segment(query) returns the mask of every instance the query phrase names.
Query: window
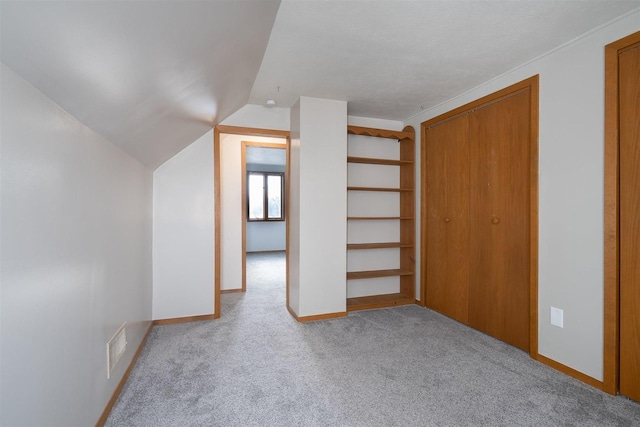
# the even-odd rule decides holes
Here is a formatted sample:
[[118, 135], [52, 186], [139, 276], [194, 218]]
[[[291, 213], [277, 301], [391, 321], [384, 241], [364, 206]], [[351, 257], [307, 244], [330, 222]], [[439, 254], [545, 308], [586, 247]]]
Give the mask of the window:
[[277, 221], [284, 220], [284, 173], [258, 172], [248, 172], [247, 186], [248, 208], [248, 221]]

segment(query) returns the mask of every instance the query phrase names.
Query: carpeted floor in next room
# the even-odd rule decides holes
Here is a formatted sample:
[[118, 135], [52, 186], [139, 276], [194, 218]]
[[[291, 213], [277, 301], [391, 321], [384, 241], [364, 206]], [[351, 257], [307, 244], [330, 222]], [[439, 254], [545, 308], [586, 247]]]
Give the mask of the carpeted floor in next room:
[[108, 426], [512, 426], [520, 425], [541, 426], [640, 426], [640, 404], [605, 394], [532, 360], [523, 352], [429, 310], [415, 306], [350, 313], [347, 318], [302, 324], [295, 321], [285, 309], [284, 254], [261, 254], [248, 257], [247, 294], [223, 294], [222, 299], [222, 317], [218, 320], [155, 327], [107, 422]]

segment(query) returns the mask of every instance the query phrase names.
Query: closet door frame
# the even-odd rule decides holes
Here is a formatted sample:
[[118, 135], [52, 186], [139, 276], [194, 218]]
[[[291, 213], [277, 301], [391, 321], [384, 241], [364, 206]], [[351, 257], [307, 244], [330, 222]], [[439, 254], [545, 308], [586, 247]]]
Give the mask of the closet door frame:
[[618, 80], [619, 74], [618, 58], [619, 53], [640, 42], [640, 32], [637, 32], [605, 46], [605, 117], [604, 124], [605, 128], [604, 195], [604, 323], [603, 327], [604, 357], [602, 390], [610, 394], [617, 394], [619, 387], [619, 334], [620, 320], [619, 301], [620, 279], [619, 248], [620, 244], [619, 237], [619, 108]]
[[421, 274], [421, 302], [426, 305], [426, 289], [428, 285], [426, 282], [427, 246], [428, 231], [426, 227], [428, 208], [426, 189], [427, 169], [426, 147], [427, 142], [426, 133], [427, 128], [436, 124], [496, 102], [517, 92], [525, 90], [530, 90], [530, 164], [529, 168], [530, 198], [530, 228], [529, 293], [529, 353], [532, 358], [538, 359], [538, 203], [538, 139], [539, 117], [539, 76], [536, 75], [436, 117], [421, 124], [421, 180], [421, 244], [422, 249], [420, 262]]

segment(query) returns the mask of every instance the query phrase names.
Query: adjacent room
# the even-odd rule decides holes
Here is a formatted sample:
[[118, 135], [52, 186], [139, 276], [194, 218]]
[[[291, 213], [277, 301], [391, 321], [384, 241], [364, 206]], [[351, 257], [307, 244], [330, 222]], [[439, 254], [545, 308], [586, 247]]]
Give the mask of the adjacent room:
[[370, 0], [0, 1], [0, 426], [193, 426], [303, 425], [332, 426], [517, 425], [640, 425], [640, 63], [640, 0]]

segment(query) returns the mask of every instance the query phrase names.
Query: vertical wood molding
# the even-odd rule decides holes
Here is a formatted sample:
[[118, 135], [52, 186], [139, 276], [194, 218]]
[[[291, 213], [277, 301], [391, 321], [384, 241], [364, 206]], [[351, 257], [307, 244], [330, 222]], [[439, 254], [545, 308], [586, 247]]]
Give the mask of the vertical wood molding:
[[608, 393], [617, 394], [619, 383], [619, 141], [618, 56], [620, 51], [640, 42], [640, 32], [637, 32], [605, 46], [605, 121], [604, 196], [604, 314], [603, 337], [604, 348], [603, 361], [603, 390]]
[[531, 116], [530, 155], [530, 335], [529, 352], [530, 356], [534, 358], [538, 353], [538, 318], [539, 314], [538, 299], [538, 268], [539, 246], [538, 242], [539, 236], [539, 192], [538, 188], [539, 172], [539, 74], [528, 80], [530, 87], [530, 112]]
[[220, 158], [220, 132], [217, 126], [214, 130], [214, 160], [214, 202], [215, 206], [214, 211], [214, 284], [214, 296], [215, 300], [214, 309], [214, 314], [215, 318], [220, 318], [221, 314], [221, 261], [221, 186], [220, 179], [221, 175], [220, 168], [221, 163]]

